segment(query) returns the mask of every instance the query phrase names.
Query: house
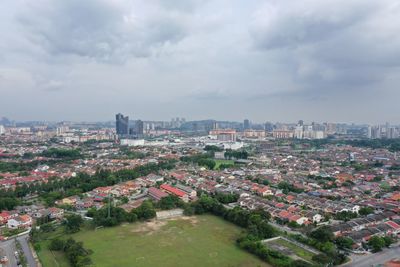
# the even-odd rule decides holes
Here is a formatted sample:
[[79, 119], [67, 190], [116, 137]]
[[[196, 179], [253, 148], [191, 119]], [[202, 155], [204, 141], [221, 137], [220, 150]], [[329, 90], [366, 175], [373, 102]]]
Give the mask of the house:
[[265, 197], [266, 196], [273, 195], [273, 193], [271, 189], [267, 186], [261, 188], [257, 188], [256, 193], [261, 196]]
[[293, 215], [288, 218], [290, 222], [291, 221], [295, 222], [300, 225], [301, 225], [305, 224], [308, 220], [308, 218], [306, 217], [302, 217], [298, 215]]
[[15, 218], [9, 219], [7, 223], [7, 227], [13, 229], [22, 228], [26, 228], [31, 227], [32, 223], [32, 218], [28, 215], [22, 215]]
[[194, 198], [197, 196], [197, 191], [189, 187], [178, 184], [177, 186], [176, 184], [176, 187], [189, 195], [189, 197], [193, 199]]
[[47, 209], [49, 211], [49, 215], [50, 219], [62, 219], [64, 214], [64, 210], [59, 208], [53, 207], [51, 207]]
[[169, 194], [172, 194], [179, 197], [180, 198], [185, 202], [188, 202], [189, 200], [189, 195], [183, 191], [172, 186], [167, 184], [162, 184], [160, 188], [165, 191]]
[[321, 222], [322, 220], [322, 215], [318, 213], [313, 213], [312, 215], [311, 213], [311, 218], [310, 218], [312, 222], [317, 223]]
[[163, 191], [158, 189], [154, 187], [150, 187], [148, 190], [148, 192], [149, 196], [156, 200], [157, 201], [161, 200], [163, 198], [168, 196], [168, 194]]
[[77, 201], [78, 201], [78, 197], [76, 196], [70, 196], [72, 197], [68, 197], [56, 202], [56, 204], [67, 205], [69, 205], [74, 206]]
[[10, 216], [9, 212], [5, 211], [4, 211], [0, 213], [0, 224], [4, 224], [7, 223], [8, 219], [9, 221]]

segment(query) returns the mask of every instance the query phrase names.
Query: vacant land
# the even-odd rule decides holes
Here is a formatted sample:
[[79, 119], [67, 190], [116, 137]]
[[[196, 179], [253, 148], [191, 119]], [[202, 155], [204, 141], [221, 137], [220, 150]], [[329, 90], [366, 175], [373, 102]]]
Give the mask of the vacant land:
[[222, 164], [229, 165], [233, 166], [234, 165], [234, 161], [232, 160], [215, 160], [216, 164], [214, 168], [215, 169], [219, 169], [220, 165]]
[[292, 257], [294, 259], [300, 259], [305, 260], [309, 262], [312, 262], [312, 258], [315, 254], [301, 247], [300, 247], [293, 243], [286, 240], [279, 238], [281, 239], [272, 240], [265, 243], [267, 246], [273, 249], [281, 252], [288, 256]]
[[[242, 230], [238, 227], [214, 216], [202, 215], [204, 216], [188, 217], [164, 221], [154, 221], [143, 223], [126, 224], [118, 227], [100, 229], [96, 231], [90, 230], [84, 230], [71, 236], [77, 240], [83, 241], [85, 247], [94, 251], [91, 257], [95, 266], [105, 267], [112, 266], [189, 266], [194, 267], [199, 266], [270, 266], [254, 256], [240, 249], [235, 245], [235, 241]], [[68, 267], [68, 263], [62, 254], [53, 254], [47, 250], [44, 242], [39, 255], [44, 267], [57, 266]]]

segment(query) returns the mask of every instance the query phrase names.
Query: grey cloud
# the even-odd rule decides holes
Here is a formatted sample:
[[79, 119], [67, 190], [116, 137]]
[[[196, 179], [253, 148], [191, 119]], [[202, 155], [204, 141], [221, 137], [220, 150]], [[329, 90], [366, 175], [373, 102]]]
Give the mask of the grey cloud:
[[71, 55], [90, 58], [105, 62], [122, 61], [130, 57], [148, 57], [152, 49], [168, 42], [175, 43], [185, 37], [185, 30], [179, 22], [179, 17], [162, 14], [158, 17], [146, 18], [146, 14], [141, 15], [141, 7], [137, 5], [132, 7], [126, 4], [117, 5], [110, 1], [96, 1], [92, 0], [84, 1], [75, 0], [54, 2], [40, 0], [29, 4], [17, 18], [22, 28], [27, 30], [30, 38], [33, 42], [45, 48], [52, 56], [63, 55]]
[[[295, 120], [302, 116], [306, 120], [346, 120], [348, 115], [366, 121], [395, 120], [399, 110], [396, 100], [400, 97], [397, 87], [400, 77], [398, 70], [400, 59], [400, 18], [400, 5], [392, 0], [298, 0], [254, 0], [250, 1], [230, 0], [79, 0], [57, 1], [51, 0], [11, 1], [0, 1], [2, 41], [0, 45], [0, 113], [18, 119], [74, 119], [97, 120], [112, 119], [113, 112], [122, 111], [143, 119], [166, 119], [176, 115], [192, 118], [214, 117], [224, 119], [242, 119], [245, 113], [251, 120]], [[44, 100], [49, 104], [38, 109], [37, 102]], [[74, 103], [74, 109], [64, 109], [65, 103]], [[343, 103], [343, 107], [338, 111], [338, 103]], [[360, 113], [351, 113], [356, 108]], [[368, 108], [373, 105], [376, 110]]]

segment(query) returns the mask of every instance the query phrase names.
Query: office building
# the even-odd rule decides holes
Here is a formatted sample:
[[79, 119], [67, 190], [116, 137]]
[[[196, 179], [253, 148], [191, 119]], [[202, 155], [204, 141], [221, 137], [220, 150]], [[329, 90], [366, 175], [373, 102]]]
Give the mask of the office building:
[[222, 141], [235, 142], [237, 137], [237, 135], [236, 130], [230, 129], [219, 129], [215, 130], [211, 130], [209, 134], [210, 134], [210, 136], [217, 140]]
[[143, 121], [139, 120], [135, 120], [137, 121], [132, 121], [128, 124], [130, 125], [129, 130], [129, 135], [136, 136], [136, 137], [141, 136], [144, 134], [144, 125]]
[[2, 125], [0, 125], [0, 135], [6, 134], [5, 133], [5, 127]]
[[243, 123], [243, 126], [244, 130], [250, 129], [250, 121], [247, 119], [245, 119]]
[[124, 116], [120, 113], [119, 112], [116, 116], [116, 133], [119, 135], [128, 135], [129, 133], [129, 118], [128, 116]]

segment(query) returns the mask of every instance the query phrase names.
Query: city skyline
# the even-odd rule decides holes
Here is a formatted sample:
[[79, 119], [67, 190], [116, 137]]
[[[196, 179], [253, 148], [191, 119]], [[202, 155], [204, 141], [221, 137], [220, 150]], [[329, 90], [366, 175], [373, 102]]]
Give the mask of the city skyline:
[[56, 2], [42, 0], [33, 2], [17, 1], [3, 1], [0, 5], [2, 20], [0, 27], [4, 40], [0, 46], [3, 53], [0, 58], [0, 114], [18, 120], [57, 120], [88, 121], [113, 120], [111, 115], [117, 111], [128, 114], [133, 111], [138, 118], [167, 120], [172, 117], [182, 116], [195, 120], [211, 118], [226, 120], [240, 120], [247, 118], [257, 121], [296, 121], [300, 118], [310, 121], [358, 122], [375, 124], [381, 122], [400, 123], [397, 100], [400, 95], [397, 85], [400, 78], [398, 71], [400, 54], [397, 48], [400, 40], [397, 35], [400, 25], [397, 18], [400, 8], [394, 1], [326, 1], [322, 4], [316, 0], [298, 1], [181, 1], [68, 1]]

